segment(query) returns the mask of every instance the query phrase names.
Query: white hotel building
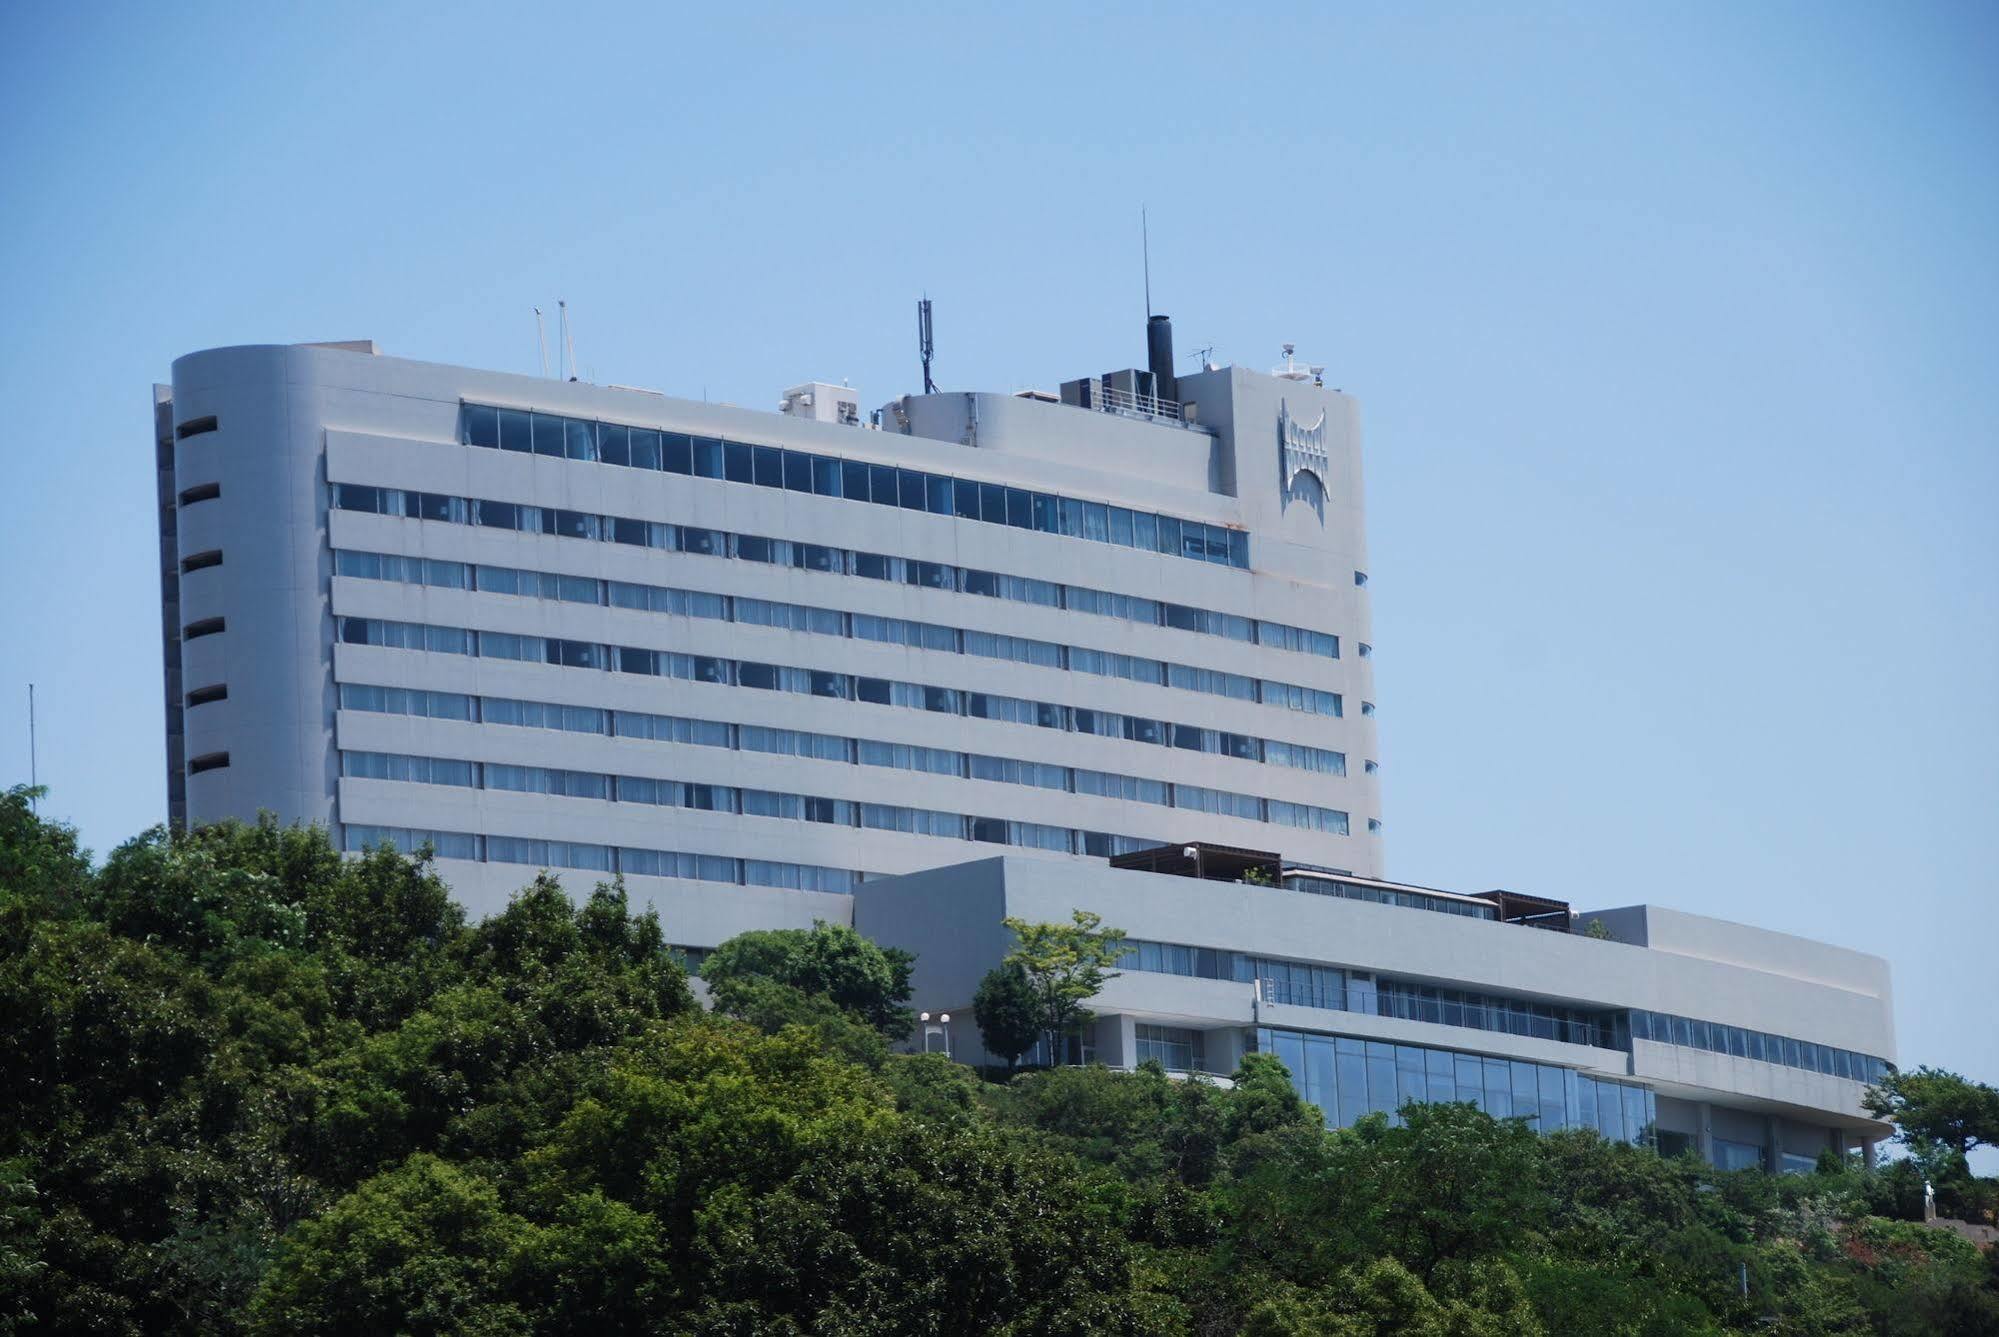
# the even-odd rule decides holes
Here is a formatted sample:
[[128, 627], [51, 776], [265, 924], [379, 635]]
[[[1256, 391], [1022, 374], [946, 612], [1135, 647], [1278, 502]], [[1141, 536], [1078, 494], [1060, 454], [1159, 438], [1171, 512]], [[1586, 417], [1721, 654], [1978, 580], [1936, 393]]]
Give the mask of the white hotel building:
[[[618, 872], [686, 947], [700, 950], [748, 928], [845, 921], [926, 952], [924, 986], [963, 1008], [975, 979], [941, 969], [957, 943], [986, 944], [1022, 877], [1073, 904], [1169, 875], [1108, 868], [1104, 859], [1163, 845], [1281, 853], [1284, 888], [1242, 888], [1259, 913], [1149, 923], [1148, 901], [1110, 896], [1121, 927], [1154, 947], [1113, 989], [1153, 977], [1094, 1047], [1100, 1058], [1135, 1062], [1141, 1026], [1160, 1054], [1225, 1072], [1245, 1045], [1289, 1046], [1264, 1015], [1195, 1005], [1220, 984], [1331, 1040], [1398, 996], [1394, 980], [1351, 994], [1371, 965], [1339, 916], [1377, 916], [1419, 948], [1400, 978], [1411, 988], [1477, 979], [1491, 1000], [1581, 1005], [1610, 1044], [1535, 1059], [1634, 1079], [1632, 1017], [1685, 1014], [1676, 993], [1587, 997], [1531, 968], [1552, 938], [1507, 919], [1569, 928], [1567, 912], [1514, 899], [1426, 914], [1469, 899], [1384, 884], [1357, 406], [1306, 368], [1210, 368], [1175, 378], [1169, 328], [1154, 318], [1149, 369], [1082, 378], [1052, 393], [941, 392], [900, 397], [870, 414], [850, 389], [813, 382], [785, 393], [779, 413], [384, 357], [369, 343], [221, 348], [183, 356], [155, 395], [170, 813], [182, 825], [257, 814], [325, 824], [343, 846], [433, 843], [441, 871], [474, 913], [490, 911], [542, 866], [580, 883]], [[1825, 1091], [1787, 1102], [1743, 1088], [1827, 1143], [1880, 1131], [1858, 1113], [1858, 1062], [1892, 1053], [1886, 971], [1846, 963], [1809, 985], [1862, 995], [1772, 1034], [1825, 1049]], [[1277, 960], [1339, 974], [1338, 1007], [1274, 1002]], [[1417, 1018], [1431, 1042], [1501, 1048], [1522, 1038]], [[1167, 948], [1208, 951], [1210, 974], [1155, 968]], [[1623, 945], [1567, 937], [1559, 949], [1642, 950], [1639, 912]], [[1475, 946], [1426, 963], [1422, 944], [1469, 933]], [[1701, 1019], [1753, 1031], [1756, 988], [1734, 1015]], [[1330, 976], [1311, 975], [1307, 1002], [1331, 1003]], [[1007, 884], [982, 901], [975, 860]], [[1161, 906], [1211, 876], [1160, 886]], [[1761, 1159], [1779, 1167], [1782, 1138], [1770, 1133]], [[927, 912], [896, 890], [927, 887]]]

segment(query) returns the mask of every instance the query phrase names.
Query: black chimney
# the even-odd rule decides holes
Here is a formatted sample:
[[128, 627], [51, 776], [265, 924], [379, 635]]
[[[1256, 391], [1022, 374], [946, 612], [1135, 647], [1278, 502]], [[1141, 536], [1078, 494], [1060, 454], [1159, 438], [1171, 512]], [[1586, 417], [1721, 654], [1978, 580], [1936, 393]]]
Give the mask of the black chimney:
[[1165, 315], [1151, 315], [1147, 323], [1148, 364], [1154, 383], [1154, 394], [1163, 399], [1178, 401], [1177, 379], [1174, 373], [1174, 361], [1172, 331], [1169, 317]]

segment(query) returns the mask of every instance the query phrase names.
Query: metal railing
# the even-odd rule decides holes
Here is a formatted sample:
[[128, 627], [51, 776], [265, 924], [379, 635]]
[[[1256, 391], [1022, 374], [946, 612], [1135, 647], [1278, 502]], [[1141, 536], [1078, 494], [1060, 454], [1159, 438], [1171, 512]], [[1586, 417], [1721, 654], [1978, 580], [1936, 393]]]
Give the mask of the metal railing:
[[1118, 389], [1100, 382], [1094, 387], [1094, 396], [1103, 410], [1109, 412], [1132, 413], [1148, 417], [1163, 418], [1178, 422], [1184, 422], [1184, 411], [1180, 402], [1155, 396], [1140, 395]]

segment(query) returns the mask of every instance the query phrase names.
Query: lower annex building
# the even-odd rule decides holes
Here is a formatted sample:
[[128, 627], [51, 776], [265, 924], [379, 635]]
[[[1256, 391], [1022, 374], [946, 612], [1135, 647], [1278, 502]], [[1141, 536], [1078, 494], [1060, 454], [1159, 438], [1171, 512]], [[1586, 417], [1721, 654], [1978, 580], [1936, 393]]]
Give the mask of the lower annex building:
[[[841, 922], [919, 953], [920, 1004], [954, 1012], [953, 1051], [977, 1056], [969, 997], [1006, 948], [1002, 917], [1096, 909], [1138, 943], [1077, 1057], [1225, 1075], [1248, 1048], [1277, 1052], [1330, 1122], [1448, 1092], [1494, 1111], [1696, 1148], [1717, 1164], [1782, 1168], [1883, 1135], [1858, 1098], [1894, 1051], [1886, 963], [1820, 944], [1642, 906], [1598, 914], [1617, 942], [1576, 934], [1567, 907], [1520, 897], [1468, 897], [1385, 883], [1357, 406], [1290, 355], [1271, 374], [1215, 365], [1178, 376], [1164, 317], [1148, 324], [1148, 368], [1080, 378], [1054, 392], [907, 394], [864, 416], [851, 388], [806, 382], [774, 414], [607, 386], [385, 358], [369, 343], [221, 348], [184, 356], [154, 395], [170, 821], [192, 825], [260, 812], [325, 824], [343, 847], [432, 844], [442, 873], [474, 913], [489, 911], [542, 866], [576, 884], [619, 874], [693, 956], [745, 929]], [[1229, 883], [1249, 858], [1276, 886]]]

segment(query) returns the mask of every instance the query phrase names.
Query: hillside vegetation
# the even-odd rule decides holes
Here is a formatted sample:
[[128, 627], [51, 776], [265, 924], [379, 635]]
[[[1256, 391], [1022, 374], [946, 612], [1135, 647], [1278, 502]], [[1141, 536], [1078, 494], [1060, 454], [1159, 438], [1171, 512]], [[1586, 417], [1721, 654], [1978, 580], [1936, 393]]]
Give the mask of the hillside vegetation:
[[1345, 1334], [1990, 1333], [1999, 1330], [1999, 1271], [1968, 1242], [1916, 1223], [1921, 1188], [1912, 1171], [1726, 1174], [1570, 1131], [1546, 1137], [1462, 1105], [1417, 1106], [1329, 1134], [1271, 1057], [1246, 1060], [1232, 1090], [1088, 1068], [988, 1079], [943, 1060], [887, 1052], [906, 1015], [908, 962], [842, 930], [740, 939], [708, 963], [721, 1016], [698, 1009], [660, 923], [607, 884], [577, 904], [546, 878], [525, 887], [502, 914], [469, 923], [424, 861], [385, 851], [343, 860], [320, 832], [263, 825], [140, 835], [93, 869], [65, 827], [37, 820], [22, 789], [0, 799], [0, 1331], [63, 1333], [1162, 1333]]

